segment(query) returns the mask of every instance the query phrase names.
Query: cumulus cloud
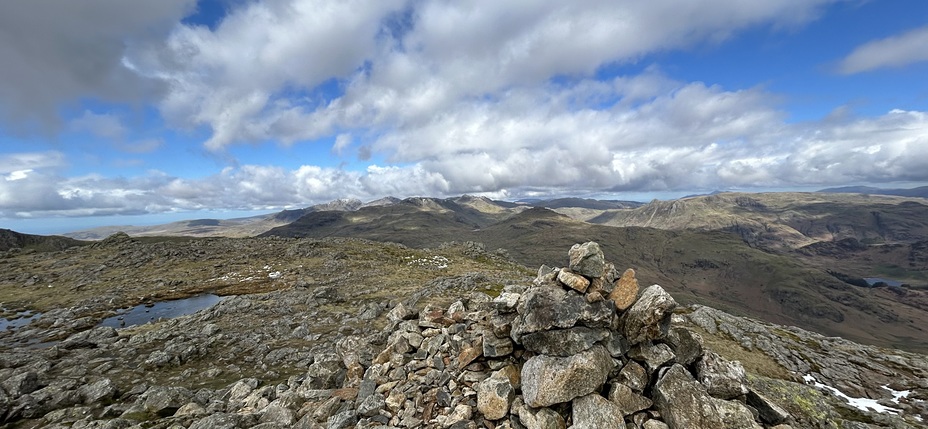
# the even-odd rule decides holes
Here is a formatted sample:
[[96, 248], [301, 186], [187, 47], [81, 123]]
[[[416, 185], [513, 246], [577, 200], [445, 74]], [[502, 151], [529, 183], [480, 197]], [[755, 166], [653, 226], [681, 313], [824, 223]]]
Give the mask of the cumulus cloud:
[[133, 0], [89, 0], [77, 2], [50, 0], [0, 1], [0, 55], [4, 64], [0, 69], [0, 82], [15, 83], [0, 85], [0, 120], [9, 129], [26, 132], [41, 129], [60, 129], [62, 124], [58, 114], [61, 104], [73, 104], [80, 98], [95, 98], [111, 102], [142, 102], [159, 93], [162, 82], [145, 78], [123, 66], [122, 59], [128, 45], [163, 38], [180, 19], [192, 10], [196, 0], [165, 0], [161, 1]]
[[856, 48], [839, 63], [839, 72], [846, 74], [854, 74], [882, 68], [896, 68], [919, 62], [928, 61], [928, 26], [924, 26], [902, 34], [866, 43]]
[[[134, 50], [125, 61], [139, 74], [163, 81], [170, 91], [160, 104], [163, 115], [175, 126], [194, 127], [207, 126], [213, 131], [205, 146], [217, 152], [230, 145], [271, 139], [288, 143], [317, 139], [346, 129], [414, 124], [454, 105], [475, 98], [492, 97], [511, 88], [543, 84], [556, 75], [588, 76], [605, 64], [634, 62], [648, 53], [722, 41], [743, 28], [756, 25], [793, 26], [814, 18], [821, 6], [836, 0], [746, 2], [734, 0], [708, 0], [700, 2], [654, 1], [649, 2], [600, 0], [579, 3], [530, 0], [505, 2], [427, 0], [423, 1], [335, 2], [316, 0], [273, 0], [250, 3], [233, 11], [214, 30], [197, 26], [178, 26], [166, 42]], [[343, 86], [345, 93], [333, 100], [315, 94], [319, 86], [333, 82]]]

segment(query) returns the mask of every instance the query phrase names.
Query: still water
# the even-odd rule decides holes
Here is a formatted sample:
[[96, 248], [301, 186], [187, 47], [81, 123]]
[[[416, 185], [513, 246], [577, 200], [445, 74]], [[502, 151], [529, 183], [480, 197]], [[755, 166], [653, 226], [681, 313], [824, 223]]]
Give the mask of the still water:
[[105, 319], [99, 326], [121, 328], [143, 324], [161, 319], [167, 319], [187, 315], [211, 307], [225, 298], [210, 293], [189, 298], [141, 305], [126, 310], [115, 316]]

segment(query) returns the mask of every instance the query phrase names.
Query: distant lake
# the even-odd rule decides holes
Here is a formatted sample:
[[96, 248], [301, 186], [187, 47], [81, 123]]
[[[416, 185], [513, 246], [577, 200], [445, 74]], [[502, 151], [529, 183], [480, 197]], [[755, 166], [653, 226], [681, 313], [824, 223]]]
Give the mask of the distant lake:
[[191, 314], [201, 310], [209, 308], [220, 302], [224, 298], [211, 294], [205, 294], [189, 298], [176, 300], [157, 302], [153, 304], [142, 304], [127, 310], [115, 316], [105, 319], [99, 326], [121, 328], [144, 324], [153, 321], [178, 317]]
[[874, 285], [881, 282], [889, 286], [901, 286], [903, 283], [899, 281], [888, 279], [871, 277], [869, 278], [864, 278], [865, 282], [866, 280], [870, 286]]

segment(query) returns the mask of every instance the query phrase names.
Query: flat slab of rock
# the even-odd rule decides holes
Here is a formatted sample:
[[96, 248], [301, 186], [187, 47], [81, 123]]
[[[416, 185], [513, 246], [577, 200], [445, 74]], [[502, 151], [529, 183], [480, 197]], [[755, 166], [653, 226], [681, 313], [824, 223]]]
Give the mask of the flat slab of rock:
[[634, 270], [630, 268], [623, 273], [622, 277], [615, 282], [609, 298], [614, 301], [616, 308], [620, 311], [624, 311], [633, 305], [636, 300], [640, 289], [639, 284], [636, 278], [636, 274]]
[[541, 354], [566, 357], [588, 350], [596, 343], [605, 339], [609, 336], [609, 331], [602, 329], [596, 329], [584, 327], [573, 327], [573, 328], [543, 331], [522, 336], [522, 342], [526, 349]]
[[531, 407], [538, 408], [569, 401], [596, 391], [604, 384], [609, 373], [613, 368], [613, 359], [603, 346], [597, 345], [588, 350], [570, 357], [555, 357], [544, 355], [538, 355], [531, 358], [524, 364], [521, 373], [523, 398], [526, 404]]

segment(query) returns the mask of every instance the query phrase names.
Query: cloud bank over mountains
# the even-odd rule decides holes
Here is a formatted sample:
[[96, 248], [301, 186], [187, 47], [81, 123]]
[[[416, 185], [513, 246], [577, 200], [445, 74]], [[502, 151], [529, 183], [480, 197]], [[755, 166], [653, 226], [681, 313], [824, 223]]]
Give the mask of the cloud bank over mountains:
[[[86, 99], [154, 109], [169, 130], [206, 133], [194, 150], [222, 157], [241, 145], [274, 148], [307, 146], [364, 164], [362, 169], [323, 165], [307, 155], [296, 168], [242, 159], [196, 177], [181, 177], [147, 161], [148, 171], [128, 177], [100, 173], [68, 175], [68, 166], [80, 162], [54, 146], [0, 155], [0, 217], [74, 216], [212, 209], [258, 209], [303, 206], [336, 198], [484, 193], [499, 197], [539, 193], [564, 194], [829, 185], [863, 182], [928, 181], [928, 112], [896, 108], [870, 117], [843, 113], [843, 105], [823, 119], [796, 121], [783, 106], [783, 97], [759, 82], [747, 88], [726, 88], [712, 83], [680, 80], [658, 62], [634, 72], [603, 73], [629, 65], [652, 64], [651, 55], [718, 46], [760, 27], [773, 32], [796, 32], [820, 18], [836, 0], [743, 2], [738, 0], [545, 2], [269, 0], [228, 4], [229, 13], [212, 27], [180, 21], [196, 9], [194, 1], [89, 1], [79, 6], [41, 0], [0, 5], [0, 53], [16, 66], [0, 68], [0, 92], [0, 114], [5, 131], [76, 130], [98, 137], [102, 149], [151, 158], [173, 142], [163, 137], [134, 139], [122, 119], [100, 107], [79, 104]], [[853, 74], [925, 61], [926, 29], [922, 28], [867, 43], [848, 53], [821, 59], [821, 64], [838, 61], [840, 73]], [[78, 113], [63, 121], [60, 106], [77, 106]]]

